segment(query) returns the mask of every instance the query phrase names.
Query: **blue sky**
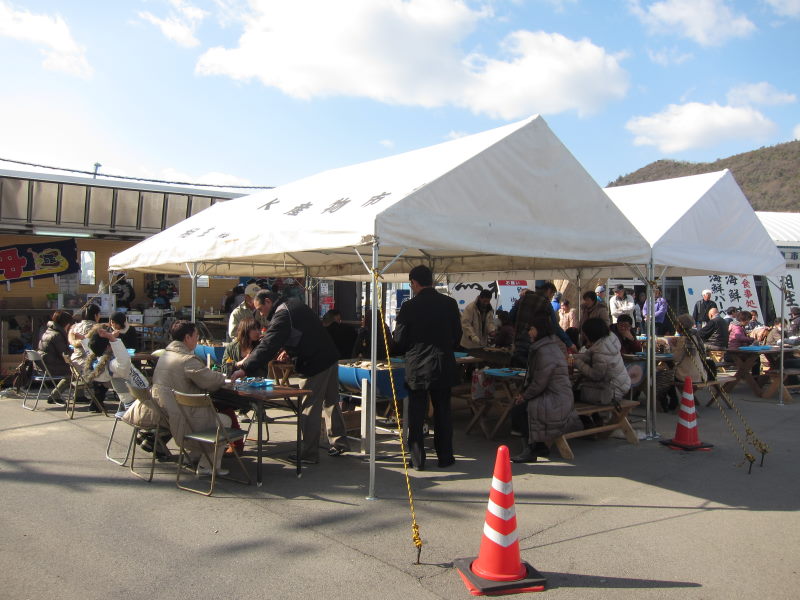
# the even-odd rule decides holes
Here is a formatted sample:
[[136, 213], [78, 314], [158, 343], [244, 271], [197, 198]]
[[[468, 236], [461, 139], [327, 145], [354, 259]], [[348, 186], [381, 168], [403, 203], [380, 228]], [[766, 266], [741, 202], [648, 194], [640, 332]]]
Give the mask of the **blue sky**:
[[279, 185], [323, 170], [387, 156], [491, 128], [535, 114], [542, 114], [557, 135], [601, 186], [658, 158], [703, 162], [800, 137], [800, 0], [152, 0], [0, 1], [0, 157], [88, 170], [98, 161], [107, 173], [210, 183]]

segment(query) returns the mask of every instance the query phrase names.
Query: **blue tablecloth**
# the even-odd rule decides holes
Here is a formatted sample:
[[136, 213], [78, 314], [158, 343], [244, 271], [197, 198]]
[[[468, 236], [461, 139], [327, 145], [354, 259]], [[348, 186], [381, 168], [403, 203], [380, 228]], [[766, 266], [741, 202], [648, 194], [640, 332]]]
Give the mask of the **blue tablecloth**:
[[195, 355], [205, 363], [207, 355], [210, 355], [213, 363], [222, 364], [224, 352], [224, 346], [207, 346], [198, 344], [195, 349]]
[[[360, 395], [361, 391], [361, 380], [364, 379], [371, 382], [371, 370], [356, 367], [340, 363], [338, 367], [339, 383], [349, 394]], [[377, 384], [377, 396], [384, 398], [391, 398], [392, 393], [389, 373], [388, 369], [380, 369], [376, 372]], [[396, 396], [398, 400], [405, 398], [409, 394], [404, 384], [405, 376], [405, 369], [402, 367], [392, 367]]]

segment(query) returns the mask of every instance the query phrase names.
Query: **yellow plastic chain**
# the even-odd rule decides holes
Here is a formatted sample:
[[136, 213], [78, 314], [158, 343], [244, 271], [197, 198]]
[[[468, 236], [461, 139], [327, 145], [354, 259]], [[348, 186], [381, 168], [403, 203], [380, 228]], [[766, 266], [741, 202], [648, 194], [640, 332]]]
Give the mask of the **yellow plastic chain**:
[[382, 305], [382, 291], [378, 280], [381, 275], [374, 269], [373, 274], [373, 284], [378, 292], [378, 308], [380, 315], [380, 336], [383, 337], [390, 381], [395, 419], [397, 424], [403, 465], [411, 516], [412, 541], [417, 550], [417, 559], [416, 564], [420, 564], [420, 559], [423, 543], [416, 517], [413, 492], [410, 481], [407, 454], [403, 434], [403, 430], [398, 405], [388, 340], [384, 334], [385, 320]]

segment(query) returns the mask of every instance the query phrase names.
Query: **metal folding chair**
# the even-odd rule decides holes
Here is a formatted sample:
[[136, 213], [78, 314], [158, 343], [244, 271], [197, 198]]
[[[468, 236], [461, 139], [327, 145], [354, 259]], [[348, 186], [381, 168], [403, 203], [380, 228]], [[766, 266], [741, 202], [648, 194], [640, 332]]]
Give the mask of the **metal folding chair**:
[[[149, 388], [145, 389], [132, 387], [126, 382], [119, 380], [112, 379], [112, 385], [118, 394], [130, 392], [134, 398], [153, 412], [157, 417], [157, 423], [155, 427], [145, 427], [133, 426], [125, 456], [121, 459], [110, 456], [111, 450], [117, 425], [122, 419], [115, 414], [115, 419], [106, 449], [106, 458], [110, 461], [124, 467], [130, 457], [129, 469], [133, 474], [149, 482], [153, 477], [158, 450], [162, 450], [171, 457], [171, 453], [161, 439], [161, 434], [169, 431], [167, 416], [161, 408], [153, 399]], [[149, 475], [147, 477], [135, 470], [136, 438], [141, 433], [153, 435], [153, 449], [151, 454]]]
[[[34, 372], [23, 395], [22, 407], [32, 411], [36, 409], [42, 392], [46, 384], [51, 385], [53, 390], [64, 377], [55, 377], [51, 375], [43, 359], [43, 353], [33, 350], [25, 350], [26, 359], [32, 361]], [[27, 405], [28, 400], [31, 387], [38, 382], [39, 387], [36, 393], [35, 400], [32, 407]]]
[[72, 377], [70, 383], [70, 390], [65, 407], [70, 419], [73, 419], [75, 410], [78, 392], [82, 390], [85, 395], [89, 398], [91, 403], [98, 407], [106, 417], [110, 417], [103, 403], [97, 398], [91, 385], [86, 382], [80, 370], [76, 368], [74, 364], [70, 364], [70, 369]]
[[[176, 485], [181, 489], [204, 495], [210, 496], [213, 492], [217, 477], [217, 458], [229, 444], [246, 436], [246, 432], [238, 429], [227, 428], [223, 426], [208, 394], [186, 394], [173, 390], [176, 402], [184, 421], [187, 430], [180, 443]], [[189, 458], [185, 448], [185, 444], [187, 440], [199, 443], [202, 454], [211, 466], [211, 481], [208, 492], [181, 485], [180, 479], [184, 464], [184, 458]], [[187, 408], [206, 408], [213, 413], [216, 424], [215, 428], [202, 431], [194, 431], [186, 412]], [[250, 485], [251, 479], [240, 457], [235, 453], [234, 456], [247, 480], [228, 478], [233, 481]], [[213, 452], [210, 456], [205, 446], [212, 446]]]

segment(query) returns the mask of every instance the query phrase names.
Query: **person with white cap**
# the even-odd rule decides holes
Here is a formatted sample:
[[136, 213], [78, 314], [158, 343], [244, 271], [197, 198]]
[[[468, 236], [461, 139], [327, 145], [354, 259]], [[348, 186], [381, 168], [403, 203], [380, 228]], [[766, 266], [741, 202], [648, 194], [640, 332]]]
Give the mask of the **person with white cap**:
[[704, 289], [702, 292], [702, 297], [695, 305], [692, 315], [695, 323], [699, 326], [703, 326], [707, 323], [709, 319], [708, 315], [711, 308], [719, 308], [715, 301], [711, 300], [712, 291], [708, 289]]
[[623, 284], [618, 284], [615, 289], [614, 295], [609, 299], [609, 306], [612, 323], [616, 323], [619, 316], [624, 314], [630, 316], [632, 323], [634, 319], [634, 303], [633, 299], [627, 292]]
[[241, 320], [246, 317], [254, 318], [261, 327], [265, 326], [264, 320], [262, 316], [255, 312], [255, 307], [254, 300], [256, 296], [261, 289], [257, 284], [253, 283], [247, 285], [244, 291], [244, 300], [230, 313], [227, 336], [227, 341], [232, 341], [235, 337], [238, 325]]
[[597, 298], [597, 302], [601, 304], [605, 304], [606, 293], [606, 289], [605, 285], [600, 284], [595, 289], [595, 293]]

